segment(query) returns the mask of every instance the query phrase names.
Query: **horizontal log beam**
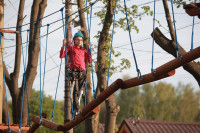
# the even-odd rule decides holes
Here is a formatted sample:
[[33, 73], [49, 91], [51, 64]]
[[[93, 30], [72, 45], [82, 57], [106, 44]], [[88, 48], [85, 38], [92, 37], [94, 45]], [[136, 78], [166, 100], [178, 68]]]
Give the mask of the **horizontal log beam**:
[[[167, 63], [155, 69], [155, 71], [145, 75], [142, 75], [142, 80], [137, 77], [123, 81], [122, 79], [118, 79], [113, 83], [106, 89], [102, 92], [99, 94], [97, 98], [93, 100], [84, 107], [81, 112], [77, 117], [76, 115], [76, 119], [69, 122], [64, 125], [63, 126], [48, 120], [42, 118], [42, 125], [53, 130], [58, 131], [67, 131], [79, 124], [81, 122], [85, 120], [98, 112], [99, 112], [99, 105], [108, 98], [119, 89], [128, 89], [128, 88], [144, 84], [159, 80], [167, 77], [172, 76], [175, 74], [175, 69], [184, 65], [200, 57], [200, 47], [198, 47], [193, 50], [184, 54], [183, 54], [181, 59], [179, 58], [174, 59]], [[40, 122], [40, 117], [38, 116], [32, 116], [32, 121], [39, 124]]]
[[181, 59], [177, 58], [155, 69], [155, 72], [150, 73], [142, 76], [143, 78], [142, 80], [138, 79], [138, 77], [130, 79], [123, 81], [122, 79], [118, 79], [113, 83], [106, 89], [102, 92], [99, 94], [97, 98], [86, 105], [82, 110], [81, 114], [76, 117], [76, 120], [68, 122], [63, 127], [65, 132], [66, 131], [67, 131], [74, 127], [84, 120], [85, 120], [84, 117], [90, 115], [91, 110], [93, 110], [109, 97], [111, 95], [116, 92], [119, 88], [124, 89], [148, 83], [155, 81], [171, 76], [175, 74], [175, 69], [182, 66], [187, 63], [196, 59], [200, 57], [200, 47], [198, 47], [193, 50], [189, 52], [184, 54]]
[[[52, 121], [48, 120], [44, 118], [42, 118], [42, 125], [50, 129], [57, 131], [63, 131], [62, 125], [60, 125]], [[39, 124], [40, 124], [40, 117], [38, 116], [33, 115], [32, 117], [31, 115], [31, 119], [34, 123]]]
[[[40, 126], [40, 124], [38, 123], [34, 123], [29, 129], [26, 133], [34, 133]], [[44, 113], [42, 113], [42, 118], [45, 118], [46, 120], [47, 115]]]

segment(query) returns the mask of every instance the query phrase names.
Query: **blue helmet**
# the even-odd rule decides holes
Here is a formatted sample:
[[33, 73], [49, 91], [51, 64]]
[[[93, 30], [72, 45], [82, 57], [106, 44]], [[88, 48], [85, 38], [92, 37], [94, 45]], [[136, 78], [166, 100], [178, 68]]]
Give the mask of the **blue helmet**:
[[80, 32], [76, 32], [78, 33], [75, 33], [73, 38], [77, 37], [81, 36], [80, 37], [84, 38], [83, 34]]

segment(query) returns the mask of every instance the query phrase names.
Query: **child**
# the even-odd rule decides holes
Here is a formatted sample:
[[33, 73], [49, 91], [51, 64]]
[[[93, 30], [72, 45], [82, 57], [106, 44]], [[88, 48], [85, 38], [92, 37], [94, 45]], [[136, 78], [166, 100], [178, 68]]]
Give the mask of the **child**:
[[[73, 108], [75, 115], [79, 114], [80, 109], [79, 108], [79, 99], [82, 88], [85, 86], [86, 76], [86, 70], [85, 61], [91, 62], [91, 56], [89, 46], [88, 44], [88, 51], [82, 47], [84, 37], [82, 33], [80, 32], [78, 32], [73, 36], [74, 46], [71, 45], [67, 47], [66, 51], [64, 49], [66, 43], [66, 39], [63, 40], [63, 46], [61, 47], [60, 54], [60, 58], [64, 58], [66, 56], [66, 52], [69, 57], [69, 75], [71, 83], [71, 87], [70, 85], [73, 95]], [[75, 84], [73, 83], [75, 82]], [[74, 87], [73, 85], [74, 84]]]

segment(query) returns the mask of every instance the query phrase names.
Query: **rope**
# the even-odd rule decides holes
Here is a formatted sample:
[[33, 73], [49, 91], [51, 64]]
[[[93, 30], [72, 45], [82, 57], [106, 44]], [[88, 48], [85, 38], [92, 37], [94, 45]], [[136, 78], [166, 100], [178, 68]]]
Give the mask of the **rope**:
[[40, 69], [40, 124], [42, 124], [42, 102], [41, 104], [42, 98], [42, 87], [41, 86], [42, 82], [41, 79], [42, 81], [41, 74], [41, 39], [40, 34], [41, 36], [41, 30], [40, 25], [41, 19], [38, 19], [39, 27], [39, 52], [40, 50], [39, 55]]
[[[27, 100], [28, 114], [29, 124], [29, 128], [31, 125], [31, 121], [30, 116], [29, 105], [28, 94], [27, 89], [27, 85], [26, 83], [26, 88]], [[26, 52], [25, 63], [24, 68], [27, 63], [27, 59], [28, 55], [27, 57], [28, 49], [28, 43], [26, 47]], [[29, 39], [29, 36], [28, 38], [29, 32], [31, 30], [27, 30], [27, 43]], [[23, 57], [24, 59], [24, 54]], [[24, 69], [26, 69], [25, 67]], [[23, 48], [22, 47], [22, 49], [23, 49]], [[25, 74], [25, 71], [24, 72]]]
[[132, 50], [135, 63], [136, 67], [136, 70], [138, 75], [137, 75], [140, 80], [142, 80], [142, 78], [140, 70], [138, 68], [136, 57], [134, 51], [132, 42], [130, 30], [128, 18], [126, 6], [126, 1], [124, 0], [124, 4], [126, 16], [127, 23], [129, 34], [130, 41]]
[[113, 38], [114, 34], [115, 22], [115, 16], [116, 10], [117, 0], [115, 0], [115, 4], [114, 15], [113, 24], [112, 37], [111, 42], [110, 55], [109, 63], [108, 74], [107, 82], [107, 86], [108, 88], [109, 78], [110, 67], [111, 61], [112, 50]]
[[[91, 57], [92, 85], [93, 85], [93, 95], [94, 95], [94, 99], [96, 99], [96, 91], [94, 86], [94, 74], [93, 75], [92, 52], [91, 52], [91, 42], [90, 39], [91, 37], [90, 37], [90, 32], [91, 32], [91, 18], [92, 18], [92, 7], [94, 3], [90, 4], [91, 7], [91, 11], [90, 11], [90, 21], [88, 15], [89, 13], [88, 13], [88, 9], [87, 8], [88, 38], [89, 38], [88, 42], [89, 41], [89, 47], [87, 52], [89, 53], [87, 56], [88, 56], [88, 58], [87, 58], [87, 71], [86, 71], [86, 75], [88, 74], [88, 67], [89, 65], [88, 65], [88, 58], [89, 58], [89, 54], [90, 54], [90, 57]], [[85, 102], [84, 102], [85, 104], [84, 104], [86, 106], [86, 103], [87, 103], [87, 98], [86, 98], [87, 97], [87, 80], [86, 80], [86, 87], [85, 87]], [[86, 6], [87, 6], [87, 0], [86, 0]], [[90, 53], [89, 53], [89, 49], [90, 49]]]
[[[64, 37], [66, 40], [66, 36], [68, 28], [68, 23], [70, 16], [67, 16], [67, 22], [66, 29], [62, 32], [64, 32]], [[69, 81], [69, 72], [68, 67], [69, 69], [68, 65], [69, 67], [68, 63], [68, 59], [67, 52], [65, 56], [65, 57], [67, 65], [67, 71], [68, 81]], [[73, 106], [72, 98], [70, 97], [71, 104], [71, 114], [74, 115]], [[71, 91], [70, 82], [67, 83], [69, 83], [70, 96], [71, 96], [72, 91], [71, 93]], [[65, 50], [66, 52], [67, 47], [66, 45]], [[64, 28], [64, 24], [63, 22], [63, 26]]]
[[[193, 19], [192, 30], [191, 43], [191, 49], [190, 49], [192, 52], [193, 48], [193, 44], [194, 32], [194, 25], [195, 17], [193, 15]], [[194, 3], [196, 3], [196, 0], [194, 0]]]
[[180, 52], [178, 43], [177, 38], [177, 34], [176, 29], [175, 20], [174, 13], [173, 4], [172, 0], [171, 0], [171, 4], [173, 17], [173, 21], [175, 34], [176, 41], [176, 45], [177, 57], [181, 58], [181, 53]]
[[152, 47], [152, 61], [151, 72], [155, 71], [154, 70], [154, 69], [153, 65], [155, 64], [153, 64], [154, 62], [154, 42], [155, 36], [154, 38], [155, 31], [154, 33], [155, 23], [155, 13], [156, 1], [154, 0], [154, 9], [153, 22], [153, 34]]
[[[92, 77], [93, 89], [94, 99], [96, 99], [96, 91], [94, 85], [94, 77], [93, 70], [92, 57], [91, 45], [90, 40], [90, 34], [89, 36], [89, 40], [90, 50], [90, 54], [89, 52], [91, 59], [91, 63]], [[92, 12], [92, 8], [93, 4], [91, 4], [91, 8], [90, 21], [90, 29], [89, 29], [91, 32], [91, 24]]]
[[[97, 0], [95, 1], [91, 4], [90, 5], [83, 8], [75, 12], [70, 15], [69, 16], [69, 17], [76, 14], [77, 13], [83, 10], [88, 8], [92, 5], [98, 2], [100, 0]], [[58, 12], [59, 11], [61, 11], [63, 7], [62, 8], [55, 12], [42, 18], [41, 19], [45, 18], [54, 14]], [[37, 20], [23, 25], [21, 26], [25, 26], [32, 23], [39, 21], [40, 20]], [[60, 19], [55, 21], [51, 23], [48, 24], [52, 24], [62, 20], [63, 19]], [[15, 27], [9, 27], [5, 28], [2, 29], [8, 29], [17, 28]], [[33, 30], [39, 27], [36, 27], [29, 30]], [[40, 26], [43, 27], [48, 25], [42, 25], [44, 26]], [[23, 32], [27, 31], [25, 30], [23, 31], [21, 32]], [[68, 1], [70, 2], [72, 0]]]
[[[22, 99], [21, 113], [20, 119], [19, 132], [21, 132], [22, 121], [23, 111], [23, 104], [24, 94], [24, 90], [26, 83], [26, 71], [25, 73], [26, 70], [24, 58], [23, 47], [21, 47], [22, 49], [23, 58], [24, 72], [24, 77], [23, 86]], [[22, 37], [21, 26], [19, 26], [20, 34], [21, 42], [22, 44]]]
[[51, 121], [55, 120], [54, 119], [54, 112], [56, 99], [57, 93], [59, 82], [60, 73], [61, 69], [62, 59], [59, 67], [59, 73], [57, 83], [56, 91], [55, 95], [53, 108], [52, 113]]
[[[54, 102], [52, 114], [52, 117], [51, 119], [53, 122], [54, 118], [54, 114], [55, 104], [57, 92], [59, 80], [61, 68], [62, 62], [62, 58], [61, 60], [59, 70], [59, 74], [57, 84], [55, 97]], [[68, 26], [69, 16], [67, 16], [67, 22], [66, 31], [64, 28], [64, 23], [63, 10], [61, 10], [62, 17], [63, 27], [64, 38], [66, 38], [67, 28]], [[71, 113], [74, 114], [73, 109], [73, 107], [72, 100], [70, 96], [70, 98], [71, 102]], [[67, 55], [66, 53], [67, 64], [67, 68], [68, 68], [68, 63]], [[69, 74], [68, 69], [67, 70], [68, 76], [68, 80], [69, 78]], [[71, 97], [71, 90], [70, 88], [70, 95]], [[70, 87], [70, 82], [69, 84], [69, 89]]]
[[[51, 121], [55, 120], [54, 119], [54, 112], [56, 100], [58, 87], [59, 83], [60, 74], [62, 63], [62, 58], [60, 64], [59, 69], [59, 73], [57, 82], [56, 91], [55, 95], [53, 108], [52, 112]], [[62, 12], [62, 17], [63, 19], [63, 10], [59, 10]], [[64, 21], [62, 18], [63, 24], [64, 22]], [[63, 31], [64, 29], [64, 25], [63, 26]]]
[[11, 133], [10, 123], [9, 116], [8, 104], [7, 97], [6, 85], [5, 80], [5, 72], [4, 67], [3, 54], [3, 50], [1, 40], [1, 36], [0, 34], [0, 38], [1, 52], [2, 61], [3, 73], [4, 79], [5, 93], [6, 103], [7, 109], [8, 123], [8, 127], [9, 133]]
[[[43, 101], [44, 87], [45, 78], [46, 66], [46, 62], [47, 48], [48, 37], [49, 27], [50, 26], [48, 23], [47, 27], [47, 31], [46, 42], [45, 57], [44, 64], [44, 69], [43, 80], [43, 84], [41, 97], [40, 106], [41, 110], [40, 108], [40, 115], [42, 114], [42, 107]], [[40, 116], [40, 118], [42, 122], [42, 116]], [[40, 52], [41, 52], [41, 51], [40, 50]]]
[[[90, 45], [90, 26], [91, 22], [89, 25], [88, 14], [88, 8], [87, 11], [87, 17], [88, 31], [88, 41]], [[87, 104], [87, 83], [88, 85], [87, 80], [86, 78], [85, 94], [85, 97], [84, 101], [85, 99], [84, 104], [84, 108]], [[86, 70], [86, 77], [88, 74], [88, 68], [89, 64], [88, 66], [88, 60], [89, 56], [87, 54], [87, 58], [86, 67], [87, 65]], [[86, 5], [87, 7], [87, 2], [89, 1], [86, 0]], [[92, 13], [91, 12], [91, 14], [92, 14]], [[88, 49], [89, 49], [89, 48], [88, 47]], [[88, 52], [88, 51], [87, 50], [87, 52]]]

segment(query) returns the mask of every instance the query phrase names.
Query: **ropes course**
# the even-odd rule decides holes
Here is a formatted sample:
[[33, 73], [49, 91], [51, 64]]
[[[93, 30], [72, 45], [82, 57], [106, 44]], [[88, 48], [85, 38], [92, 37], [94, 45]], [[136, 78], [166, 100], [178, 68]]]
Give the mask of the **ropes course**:
[[[126, 4], [126, 0], [124, 0], [124, 5], [126, 16], [127, 25], [128, 29], [130, 42], [135, 63], [137, 73], [137, 77], [126, 80], [118, 79], [109, 86], [108, 84], [109, 78], [109, 74], [111, 61], [112, 47], [114, 33], [115, 23], [115, 14], [116, 10], [117, 0], [115, 0], [114, 16], [113, 21], [113, 26], [111, 44], [110, 52], [108, 73], [107, 80], [107, 88], [97, 96], [94, 87], [93, 70], [92, 61], [91, 63], [92, 71], [93, 87], [94, 99], [86, 105], [87, 101], [85, 103], [84, 107], [79, 114], [75, 116], [73, 111], [73, 107], [72, 98], [70, 97], [71, 103], [71, 114], [73, 115], [74, 119], [70, 121], [63, 125], [58, 124], [53, 122], [54, 118], [54, 111], [59, 82], [60, 73], [61, 69], [62, 60], [61, 58], [58, 77], [53, 108], [52, 113], [51, 120], [47, 120], [46, 114], [42, 113], [42, 108], [44, 89], [46, 62], [47, 47], [49, 31], [49, 27], [51, 23], [46, 25], [47, 29], [46, 38], [45, 59], [44, 66], [43, 82], [42, 83], [41, 62], [41, 37], [42, 37], [40, 29], [44, 26], [40, 26], [40, 20], [54, 14], [58, 12], [57, 11], [42, 18], [38, 20], [39, 24], [39, 32], [39, 40], [40, 56], [39, 54], [40, 62], [40, 116], [32, 115], [34, 116], [29, 117], [29, 126], [25, 125], [22, 125], [23, 103], [24, 99], [23, 101], [25, 90], [27, 94], [26, 79], [26, 74], [27, 52], [26, 48], [26, 55], [24, 58], [24, 52], [22, 46], [23, 63], [24, 69], [24, 76], [22, 100], [21, 113], [20, 120], [20, 124], [10, 124], [9, 119], [7, 97], [5, 79], [5, 74], [4, 70], [3, 70], [6, 99], [8, 119], [8, 124], [0, 124], [0, 130], [11, 132], [22, 131], [27, 131], [27, 133], [32, 133], [36, 131], [41, 125], [48, 128], [56, 131], [60, 131], [64, 132], [71, 129], [83, 121], [96, 114], [100, 111], [99, 105], [107, 99], [118, 90], [121, 89], [123, 90], [140, 85], [152, 82], [172, 76], [175, 74], [175, 69], [176, 69], [200, 57], [200, 47], [194, 48], [193, 47], [194, 21], [194, 17], [193, 18], [193, 22], [191, 44], [191, 50], [185, 54], [181, 55], [178, 44], [176, 29], [173, 7], [173, 1], [171, 1], [172, 11], [173, 14], [174, 30], [176, 38], [176, 43], [177, 57], [180, 57], [172, 60], [154, 69], [153, 65], [154, 51], [154, 33], [153, 31], [152, 52], [152, 58], [151, 73], [146, 74], [142, 75], [138, 67], [136, 57], [133, 46], [131, 35], [131, 31], [129, 25], [129, 21], [127, 13]], [[200, 12], [199, 8], [200, 6], [199, 2], [194, 4], [184, 5], [184, 8], [188, 14], [188, 15], [193, 16], [197, 16], [200, 18]], [[69, 19], [74, 14], [78, 13], [78, 11], [68, 16], [66, 17], [67, 21], [65, 25], [64, 22], [63, 11], [64, 7], [59, 10], [62, 14], [62, 19], [58, 20], [58, 21], [62, 20], [63, 25], [62, 25], [64, 37], [66, 40], [66, 34], [68, 29]], [[22, 32], [21, 27], [29, 24], [24, 24], [26, 25], [19, 26], [19, 31], [6, 30], [10, 28], [5, 28], [0, 30], [1, 33], [13, 33], [20, 34], [21, 38], [21, 44], [23, 44], [22, 39]], [[100, 0], [96, 0], [96, 1], [89, 5], [79, 10], [79, 11], [87, 9], [87, 17], [88, 13], [88, 8], [91, 7], [91, 13], [92, 15], [92, 6]], [[88, 22], [89, 43], [90, 45], [91, 20], [91, 15], [90, 18], [90, 22], [88, 17], [87, 18]], [[154, 7], [153, 26], [153, 30], [155, 26], [155, 0], [154, 1]], [[28, 34], [31, 29], [27, 30], [27, 40], [26, 45], [33, 40], [29, 40]], [[2, 45], [1, 47], [2, 63], [4, 67], [3, 58]], [[70, 96], [73, 92], [71, 85], [69, 84], [70, 92]], [[65, 57], [67, 64], [68, 69], [68, 58], [67, 53]], [[28, 96], [27, 95], [28, 116], [29, 114]], [[69, 73], [67, 68], [67, 76], [69, 80]], [[85, 100], [86, 100], [86, 94], [87, 88], [85, 88]], [[35, 122], [31, 127], [30, 121]], [[88, 60], [87, 62], [87, 73], [88, 71]], [[0, 44], [1, 42], [1, 36], [0, 38]], [[66, 29], [64, 28], [66, 25]], [[86, 85], [87, 87], [87, 80]]]

